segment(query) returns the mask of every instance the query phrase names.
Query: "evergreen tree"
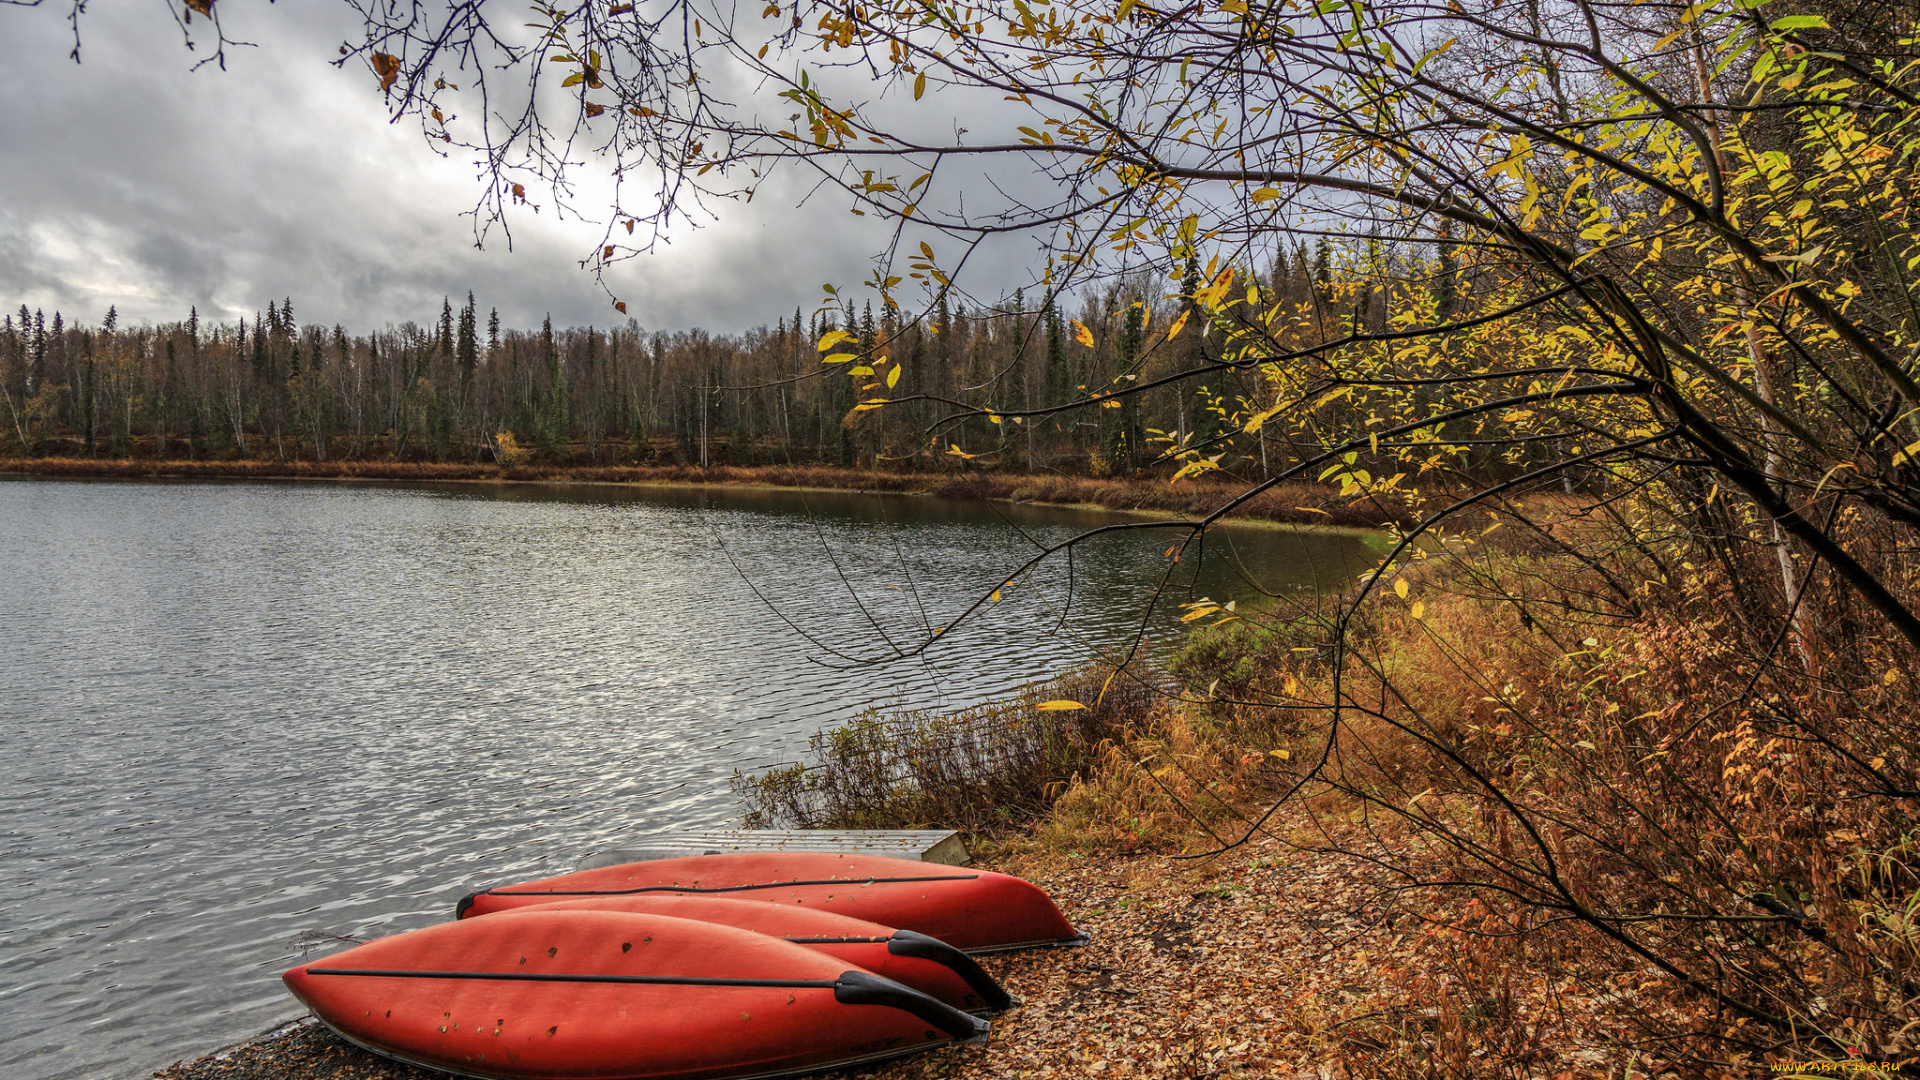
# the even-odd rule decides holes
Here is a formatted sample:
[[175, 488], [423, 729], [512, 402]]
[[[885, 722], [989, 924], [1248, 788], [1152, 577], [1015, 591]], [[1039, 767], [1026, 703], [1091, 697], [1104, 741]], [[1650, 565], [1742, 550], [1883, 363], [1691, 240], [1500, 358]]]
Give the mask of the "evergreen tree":
[[456, 350], [457, 360], [461, 369], [464, 382], [470, 382], [477, 364], [478, 354], [476, 321], [477, 313], [473, 295], [470, 290], [465, 307], [460, 312]]
[[[1103, 414], [1110, 414], [1110, 418], [1104, 418], [1106, 445], [1110, 467], [1117, 474], [1129, 475], [1138, 469], [1141, 460], [1139, 449], [1142, 438], [1137, 396], [1122, 397], [1118, 410], [1102, 410]], [[1116, 365], [1119, 372], [1128, 373], [1137, 365], [1144, 337], [1145, 309], [1143, 302], [1128, 305], [1123, 316], [1122, 327], [1116, 345]], [[1123, 388], [1119, 381], [1109, 391]]]
[[[36, 308], [33, 314], [31, 341], [31, 357], [29, 369], [28, 392], [35, 392], [44, 381], [47, 355], [47, 338], [45, 317], [42, 310]], [[21, 311], [24, 326], [26, 319], [26, 308], [23, 303]]]
[[1059, 313], [1054, 296], [1050, 292], [1044, 312], [1046, 341], [1045, 382], [1044, 404], [1052, 405], [1067, 401], [1071, 387], [1071, 374], [1068, 367], [1066, 344], [1065, 324]]
[[455, 352], [454, 331], [454, 320], [449, 298], [443, 296], [443, 308], [439, 322], [438, 351], [440, 356], [452, 358]]
[[500, 341], [500, 325], [497, 307], [490, 309], [488, 328], [489, 337], [488, 342], [488, 353], [490, 357], [497, 352]]

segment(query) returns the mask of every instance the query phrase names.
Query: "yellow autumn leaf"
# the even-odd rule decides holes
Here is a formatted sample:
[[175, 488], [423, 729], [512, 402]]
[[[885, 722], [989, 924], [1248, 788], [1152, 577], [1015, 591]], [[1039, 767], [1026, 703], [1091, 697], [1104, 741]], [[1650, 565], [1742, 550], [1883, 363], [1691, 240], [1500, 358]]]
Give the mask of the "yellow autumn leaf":
[[1190, 309], [1181, 312], [1170, 326], [1166, 334], [1167, 340], [1178, 336], [1184, 328], [1190, 313]]
[[1424, 618], [1424, 603], [1420, 601], [1416, 601], [1411, 606], [1410, 613], [1414, 619], [1419, 620]]
[[856, 340], [856, 335], [846, 330], [834, 330], [823, 335], [817, 346], [817, 351], [826, 352], [841, 342]]
[[1087, 347], [1093, 347], [1095, 343], [1091, 330], [1078, 320], [1069, 320], [1075, 331], [1075, 340]]
[[1059, 699], [1039, 703], [1034, 707], [1041, 711], [1065, 711], [1085, 709], [1089, 707], [1081, 702], [1069, 699]]
[[1408, 595], [1409, 587], [1405, 580], [1401, 579], [1396, 581], [1393, 587], [1395, 592], [1398, 597], [1404, 600]]
[[900, 366], [896, 364], [888, 372], [886, 379], [886, 384], [889, 389], [894, 388], [899, 382], [901, 375], [901, 370]]

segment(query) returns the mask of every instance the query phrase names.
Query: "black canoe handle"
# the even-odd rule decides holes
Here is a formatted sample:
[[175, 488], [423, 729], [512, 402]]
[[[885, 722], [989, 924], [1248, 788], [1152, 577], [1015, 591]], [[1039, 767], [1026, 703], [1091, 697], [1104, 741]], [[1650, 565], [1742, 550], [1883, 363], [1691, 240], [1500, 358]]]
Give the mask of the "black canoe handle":
[[1012, 1007], [1014, 1000], [976, 961], [959, 950], [936, 938], [909, 930], [899, 930], [888, 941], [888, 952], [895, 955], [923, 959], [945, 966], [961, 977], [982, 1001], [985, 1008], [997, 1012]]
[[885, 1006], [905, 1011], [943, 1031], [956, 1040], [969, 1041], [985, 1037], [992, 1027], [988, 1022], [953, 1008], [923, 993], [865, 971], [847, 970], [834, 983], [834, 999], [843, 1004]]

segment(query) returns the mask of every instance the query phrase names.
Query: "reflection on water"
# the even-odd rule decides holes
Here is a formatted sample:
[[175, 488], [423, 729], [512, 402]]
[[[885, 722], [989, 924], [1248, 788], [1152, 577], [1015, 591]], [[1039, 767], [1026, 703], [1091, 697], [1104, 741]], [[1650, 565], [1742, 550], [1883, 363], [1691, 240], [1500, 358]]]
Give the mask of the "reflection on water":
[[[0, 1076], [23, 1079], [135, 1076], [299, 1014], [276, 980], [307, 931], [367, 938], [447, 918], [454, 897], [485, 884], [558, 872], [601, 842], [656, 828], [733, 823], [727, 775], [795, 759], [811, 731], [874, 705], [961, 705], [1003, 692], [1128, 638], [1167, 567], [1168, 533], [1118, 532], [1076, 553], [1068, 608], [1066, 561], [1050, 562], [955, 627], [956, 618], [1042, 545], [1128, 518], [1076, 510], [833, 493], [605, 487], [2, 482], [0, 489], [0, 728], [8, 760], [0, 790]], [[1251, 592], [1219, 556], [1228, 543], [1241, 570], [1280, 594], [1350, 577], [1376, 556], [1360, 537], [1246, 527], [1211, 536], [1195, 590], [1221, 600]], [[933, 627], [949, 628], [925, 655], [849, 669], [834, 656], [874, 657], [917, 644]], [[1149, 634], [1171, 639], [1182, 593], [1162, 601]]]

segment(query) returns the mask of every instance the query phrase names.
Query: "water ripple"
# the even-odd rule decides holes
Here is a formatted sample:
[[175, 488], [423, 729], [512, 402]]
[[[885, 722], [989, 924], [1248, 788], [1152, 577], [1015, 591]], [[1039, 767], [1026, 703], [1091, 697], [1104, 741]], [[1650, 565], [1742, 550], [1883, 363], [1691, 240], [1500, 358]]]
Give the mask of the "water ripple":
[[[130, 1076], [267, 1028], [300, 1010], [276, 980], [314, 934], [370, 938], [446, 919], [454, 898], [484, 884], [557, 872], [598, 844], [652, 829], [733, 822], [730, 773], [798, 759], [811, 732], [873, 705], [957, 705], [979, 700], [1086, 658], [1086, 644], [1118, 641], [1139, 618], [1141, 598], [1165, 565], [1151, 540], [1104, 542], [1079, 559], [1072, 618], [1055, 628], [1064, 568], [1022, 584], [922, 659], [840, 671], [767, 610], [767, 602], [821, 643], [862, 654], [946, 624], [1032, 549], [1011, 523], [1048, 542], [1112, 518], [1068, 509], [973, 507], [924, 499], [689, 491], [7, 481], [0, 483], [0, 728], [7, 757], [0, 793], [0, 1075], [25, 1080]], [[1249, 531], [1242, 552], [1275, 589], [1310, 586], [1316, 573], [1343, 576], [1371, 556], [1360, 539]]]

